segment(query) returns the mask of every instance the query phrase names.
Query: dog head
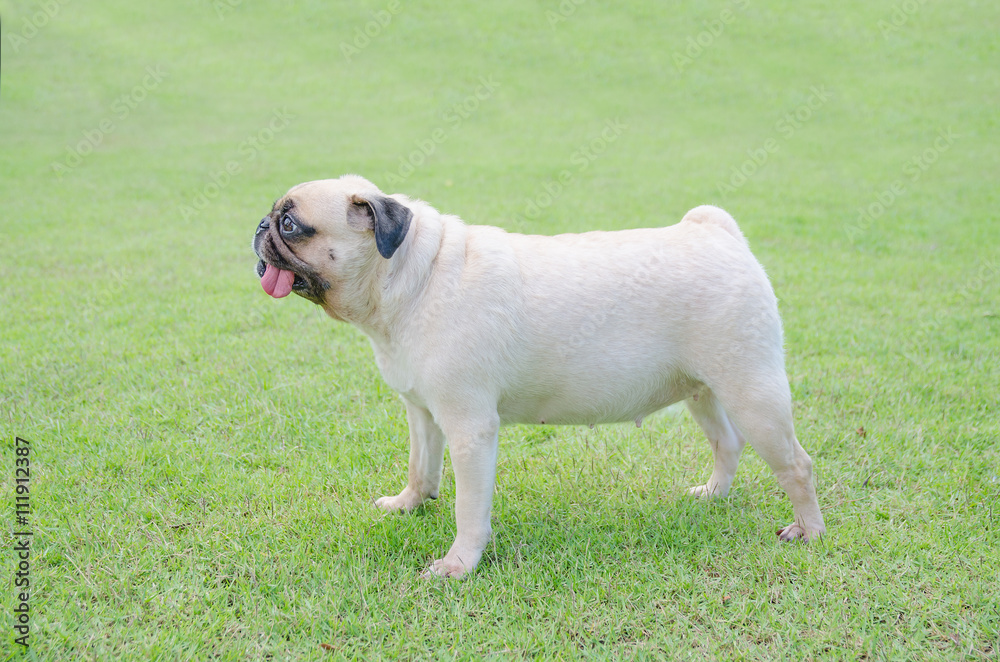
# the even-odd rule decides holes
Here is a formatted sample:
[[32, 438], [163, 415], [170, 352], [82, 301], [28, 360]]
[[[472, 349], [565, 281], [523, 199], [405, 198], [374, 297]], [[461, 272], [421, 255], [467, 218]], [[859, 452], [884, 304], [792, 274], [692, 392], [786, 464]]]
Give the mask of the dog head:
[[373, 184], [358, 176], [347, 175], [338, 179], [313, 181], [297, 185], [275, 202], [270, 213], [258, 224], [252, 246], [259, 259], [256, 270], [264, 291], [278, 299], [293, 292], [324, 307], [335, 318], [354, 321], [373, 305], [372, 291], [388, 260], [392, 259], [406, 238], [413, 214], [405, 204], [384, 194]]

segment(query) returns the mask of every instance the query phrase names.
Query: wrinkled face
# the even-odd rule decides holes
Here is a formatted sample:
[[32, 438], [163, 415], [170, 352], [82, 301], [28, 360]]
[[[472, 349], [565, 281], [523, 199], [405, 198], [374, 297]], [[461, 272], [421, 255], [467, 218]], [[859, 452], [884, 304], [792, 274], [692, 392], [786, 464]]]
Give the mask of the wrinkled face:
[[363, 294], [364, 282], [377, 271], [378, 261], [391, 259], [406, 235], [412, 213], [402, 204], [383, 195], [374, 185], [359, 177], [346, 176], [339, 179], [308, 182], [294, 187], [274, 204], [271, 211], [258, 225], [253, 242], [253, 248], [259, 259], [256, 269], [264, 291], [276, 298], [282, 298], [293, 292], [326, 308], [334, 316], [349, 320], [352, 298]]

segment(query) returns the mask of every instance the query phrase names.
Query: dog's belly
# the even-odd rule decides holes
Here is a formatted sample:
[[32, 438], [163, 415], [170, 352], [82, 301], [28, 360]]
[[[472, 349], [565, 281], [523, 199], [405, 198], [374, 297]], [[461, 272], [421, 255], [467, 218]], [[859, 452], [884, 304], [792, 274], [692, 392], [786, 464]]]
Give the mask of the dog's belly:
[[590, 425], [604, 423], [634, 421], [638, 423], [643, 418], [673, 403], [689, 398], [698, 391], [700, 384], [683, 376], [665, 379], [627, 380], [604, 379], [568, 382], [558, 386], [533, 384], [504, 395], [498, 404], [498, 412], [502, 423], [573, 425]]

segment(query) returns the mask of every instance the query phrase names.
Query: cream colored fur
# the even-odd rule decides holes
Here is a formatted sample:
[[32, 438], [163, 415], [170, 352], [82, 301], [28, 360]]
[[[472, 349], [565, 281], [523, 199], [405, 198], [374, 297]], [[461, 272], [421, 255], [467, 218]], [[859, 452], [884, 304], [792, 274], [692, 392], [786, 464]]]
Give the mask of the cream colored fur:
[[712, 444], [716, 465], [707, 483], [691, 489], [694, 495], [723, 497], [728, 493], [745, 440], [765, 459], [792, 502], [795, 521], [779, 531], [781, 539], [812, 538], [825, 531], [813, 484], [811, 460], [795, 438], [789, 387], [784, 369], [781, 326], [776, 300], [766, 276], [732, 217], [715, 206], [696, 207], [677, 224], [660, 228], [530, 237], [484, 226], [472, 226], [403, 195], [388, 196], [413, 211], [408, 233], [390, 259], [377, 253], [371, 230], [352, 220], [352, 197], [383, 196], [373, 184], [355, 175], [338, 179], [305, 183], [288, 191], [299, 216], [318, 231], [294, 253], [330, 285], [321, 304], [332, 317], [352, 323], [370, 338], [380, 373], [404, 400], [411, 433], [408, 484], [398, 495], [379, 498], [375, 504], [388, 511], [410, 511], [439, 492], [445, 446], [449, 446], [456, 482], [457, 536], [449, 551], [428, 569], [434, 575], [459, 577], [476, 567], [490, 538], [499, 426], [510, 423], [549, 424], [592, 424], [640, 419], [683, 399]]

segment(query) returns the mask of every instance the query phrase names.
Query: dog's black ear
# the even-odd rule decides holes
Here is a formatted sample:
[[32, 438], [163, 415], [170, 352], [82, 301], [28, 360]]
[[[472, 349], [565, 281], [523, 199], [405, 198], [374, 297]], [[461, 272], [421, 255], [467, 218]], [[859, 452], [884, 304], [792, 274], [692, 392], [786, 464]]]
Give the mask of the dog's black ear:
[[350, 202], [364, 215], [368, 217], [370, 227], [374, 232], [377, 249], [382, 256], [387, 259], [392, 257], [403, 241], [409, 228], [412, 217], [412, 211], [404, 205], [391, 198], [379, 195], [353, 195]]

